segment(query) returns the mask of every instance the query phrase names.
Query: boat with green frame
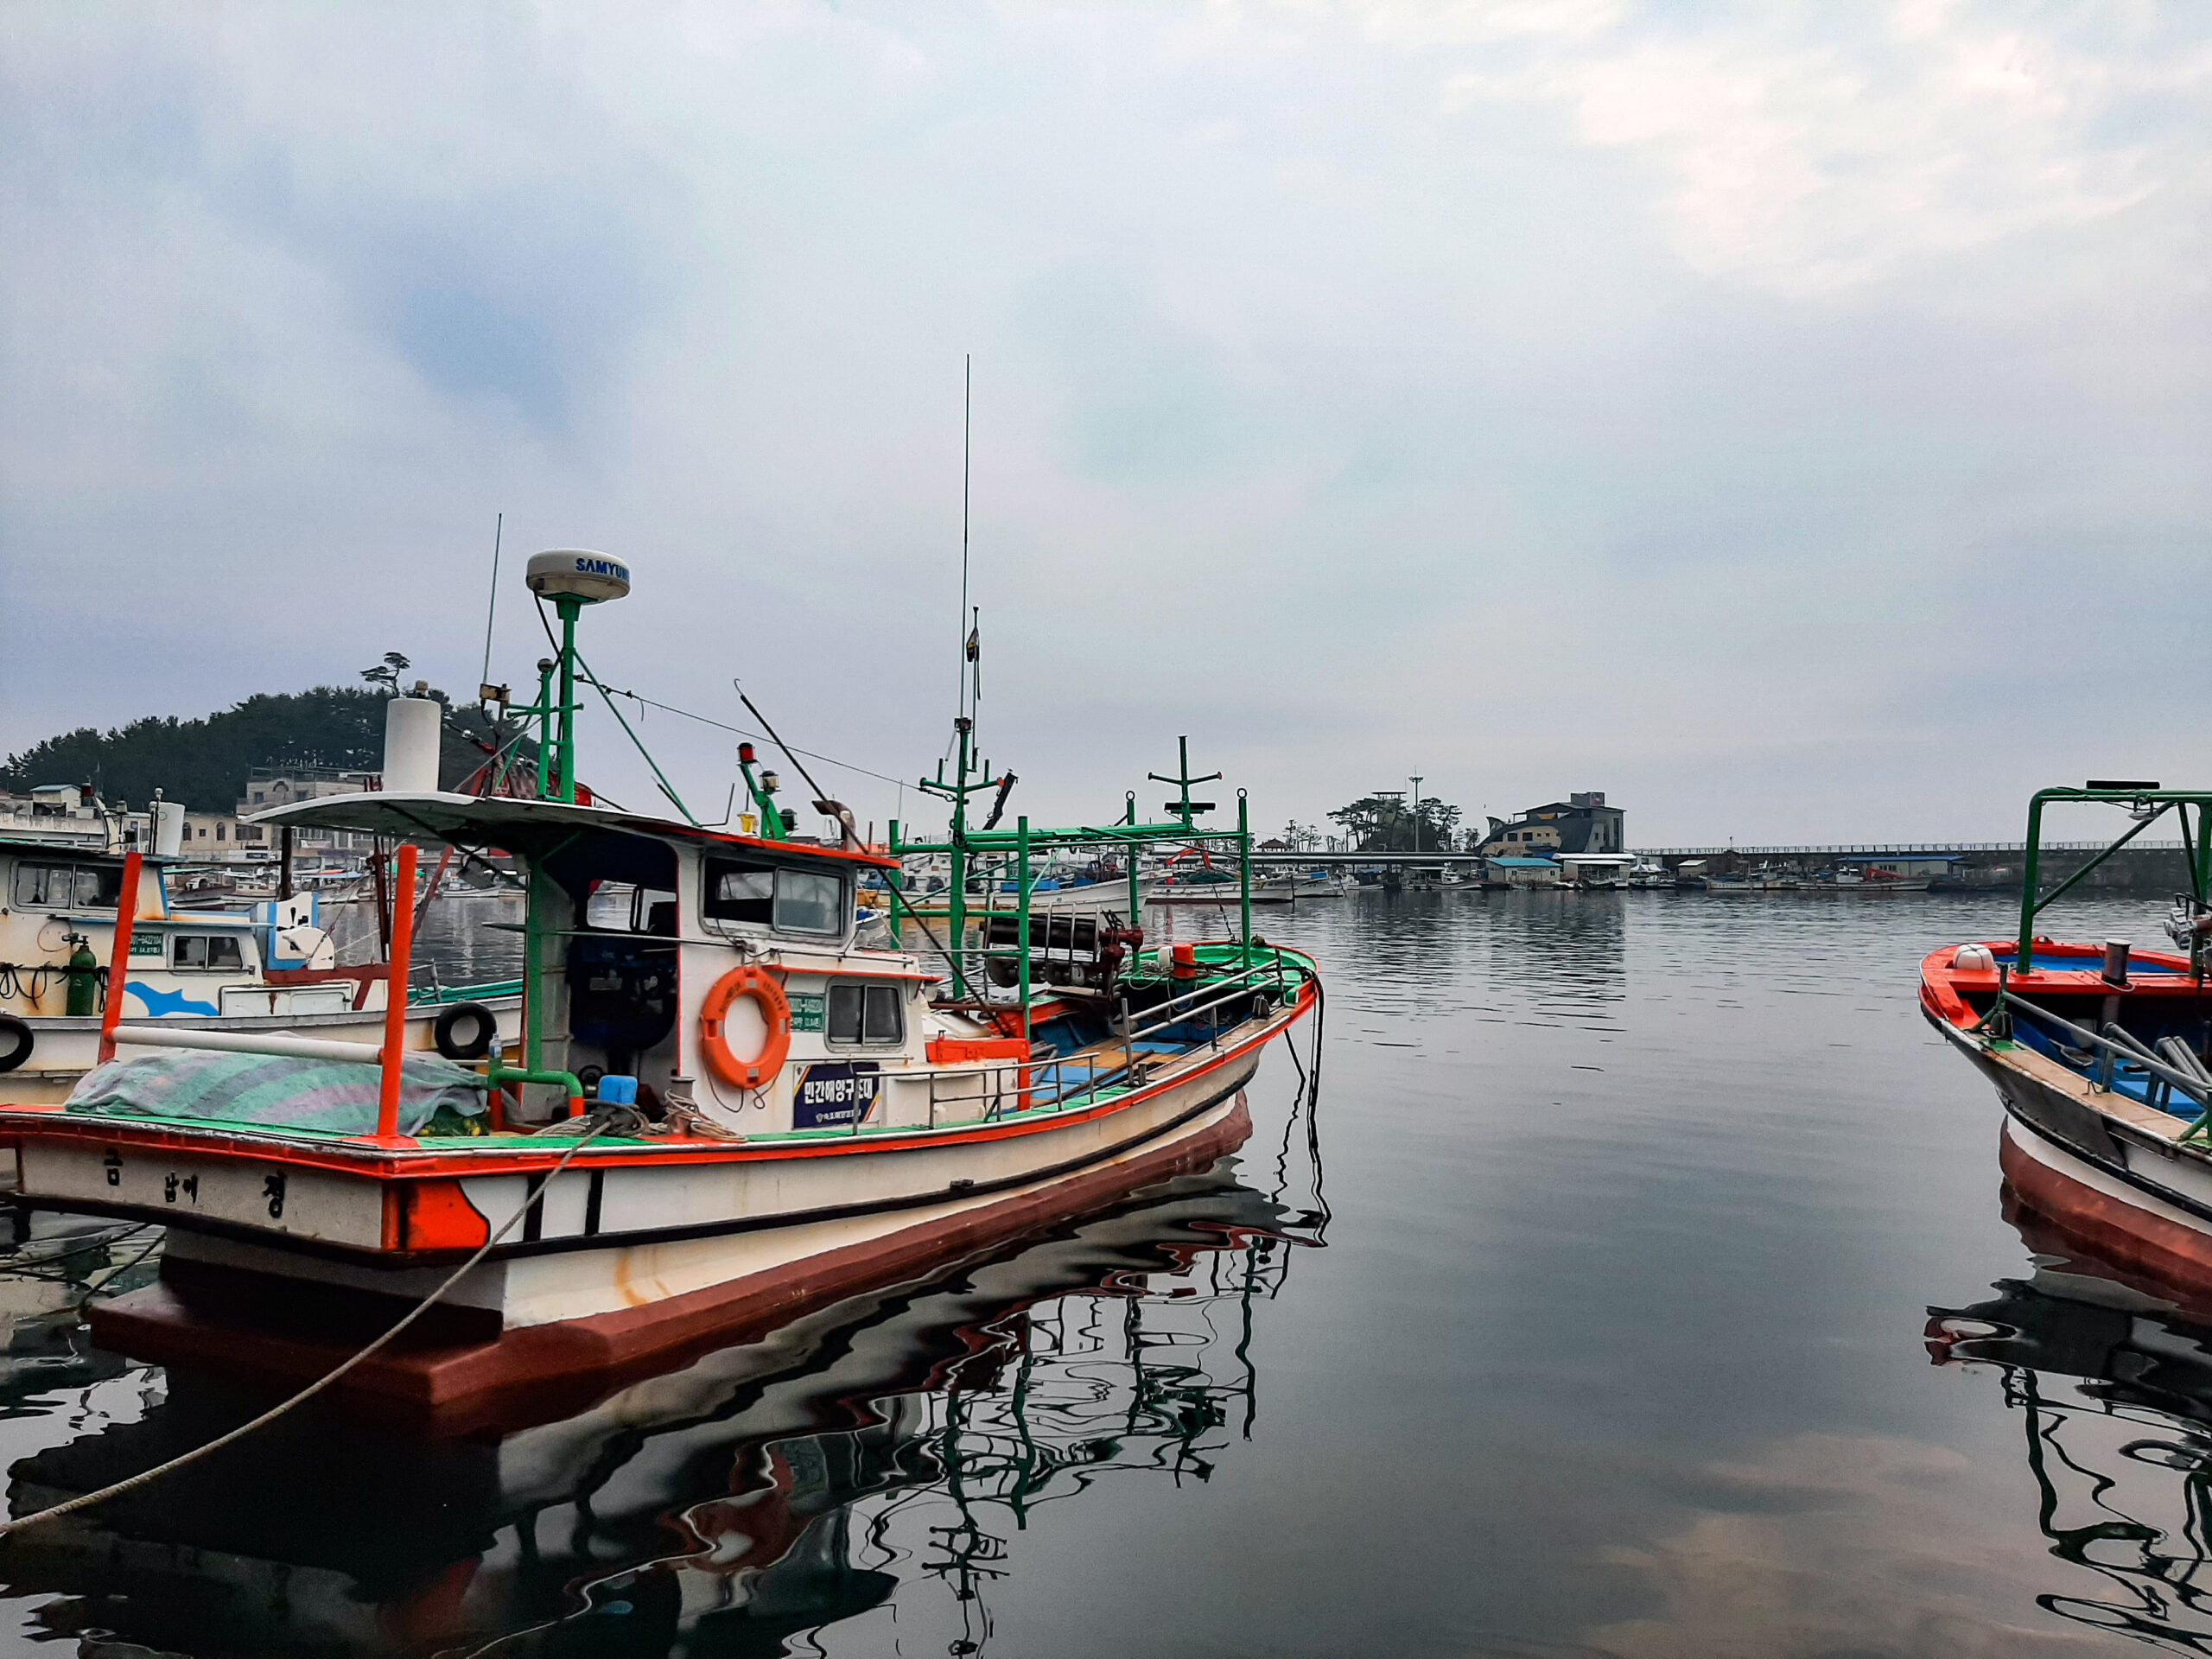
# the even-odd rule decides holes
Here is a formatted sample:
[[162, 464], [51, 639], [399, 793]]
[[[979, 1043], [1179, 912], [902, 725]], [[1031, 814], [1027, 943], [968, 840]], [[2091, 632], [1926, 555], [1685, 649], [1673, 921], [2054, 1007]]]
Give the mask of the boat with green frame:
[[[98, 1341], [154, 1361], [315, 1377], [429, 1300], [416, 1325], [345, 1376], [341, 1389], [450, 1418], [550, 1389], [566, 1399], [719, 1340], [749, 1319], [798, 1309], [1076, 1212], [1179, 1169], [1208, 1164], [1249, 1132], [1242, 1093], [1270, 1041], [1320, 1003], [1315, 962], [1251, 932], [1249, 821], [1240, 793], [1236, 830], [1205, 828], [1186, 765], [1171, 816], [1064, 829], [969, 827], [971, 798], [999, 781], [974, 760], [972, 717], [961, 716], [957, 769], [923, 782], [951, 807], [947, 834], [866, 848], [843, 820], [836, 842], [804, 839], [747, 745], [738, 766], [759, 835], [702, 825], [654, 766], [678, 817], [658, 817], [579, 798], [574, 726], [582, 690], [606, 691], [575, 648], [582, 610], [629, 592], [626, 563], [568, 549], [531, 559], [529, 585], [559, 613], [561, 635], [532, 706], [547, 761], [526, 798], [397, 789], [289, 804], [258, 818], [400, 838], [396, 918], [410, 917], [417, 842], [509, 854], [526, 874], [520, 1037], [472, 1065], [411, 1056], [396, 1016], [379, 1050], [270, 1036], [195, 1056], [175, 1033], [124, 1026], [111, 998], [102, 1064], [64, 1105], [0, 1109], [0, 1130], [17, 1144], [23, 1203], [169, 1227], [160, 1282], [92, 1309]], [[978, 857], [1007, 860], [1021, 879], [1040, 856], [1200, 844], [1235, 854], [1245, 901], [1234, 938], [1147, 950], [1136, 928], [1032, 912], [1024, 879], [1011, 915], [990, 914], [970, 939], [956, 879], [952, 937], [935, 939], [898, 890], [901, 855], [926, 849], [961, 874]], [[880, 872], [894, 930], [887, 948], [862, 944], [855, 921], [860, 877]], [[184, 1086], [178, 1066], [238, 1066]], [[404, 976], [412, 943], [396, 929], [393, 973]]]
[[[2201, 1296], [2212, 1284], [2212, 791], [2164, 790], [2157, 783], [2094, 779], [2083, 787], [2038, 791], [2029, 806], [2020, 920], [2015, 938], [1965, 944], [1929, 953], [1922, 965], [1921, 1007], [1932, 1025], [1994, 1084], [2005, 1109], [1999, 1161], [2012, 1197], [2108, 1259]], [[2177, 896], [2168, 930], [2177, 951], [2137, 950], [2131, 941], [2063, 942], [2037, 933], [2039, 916], [2169, 814], [2178, 825], [2188, 890]], [[2046, 807], [2095, 804], [2126, 810], [2133, 826], [2044, 893], [2042, 828]]]

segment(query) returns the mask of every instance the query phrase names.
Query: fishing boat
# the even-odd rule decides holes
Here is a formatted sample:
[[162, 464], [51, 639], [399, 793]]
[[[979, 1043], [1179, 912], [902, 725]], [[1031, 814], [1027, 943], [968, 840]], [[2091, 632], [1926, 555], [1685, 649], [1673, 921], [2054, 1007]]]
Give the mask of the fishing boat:
[[[373, 1043], [385, 1020], [387, 975], [384, 964], [339, 968], [315, 892], [297, 893], [238, 907], [200, 908], [183, 902], [170, 879], [181, 862], [157, 836], [156, 850], [143, 855], [108, 846], [22, 837], [0, 839], [0, 1099], [21, 1104], [60, 1104], [97, 1062], [101, 1042], [100, 1000], [111, 983], [130, 1018], [215, 1039], [277, 1034]], [[457, 1052], [514, 1027], [520, 1001], [512, 987], [493, 985], [424, 992], [407, 1004], [410, 1045]], [[118, 957], [118, 912], [128, 870], [136, 869], [126, 954]], [[157, 826], [181, 820], [159, 815]]]
[[[2206, 976], [2212, 952], [2212, 842], [2206, 839], [2212, 793], [2164, 791], [2158, 785], [2096, 779], [2083, 787], [2039, 791], [2030, 804], [2020, 924], [2016, 939], [1971, 942], [1931, 952], [1922, 963], [1921, 1006], [1930, 1023], [1995, 1085], [2005, 1110], [1999, 1160], [2008, 1185], [2026, 1204], [2111, 1259], [2189, 1289], [2212, 1287], [2212, 1072]], [[2191, 891], [2178, 897], [2168, 927], [2176, 951], [2138, 950], [2129, 941], [2060, 942], [2036, 933], [2037, 915], [2167, 813], [2179, 817]], [[2044, 893], [2039, 890], [2041, 820], [2047, 805], [2084, 802], [2122, 807], [2134, 826]]]
[[[102, 1014], [103, 1062], [61, 1105], [0, 1109], [0, 1131], [16, 1141], [25, 1203], [169, 1226], [160, 1282], [93, 1308], [94, 1335], [109, 1348], [166, 1363], [226, 1363], [281, 1376], [320, 1376], [412, 1310], [429, 1309], [405, 1336], [346, 1373], [343, 1388], [432, 1413], [463, 1410], [508, 1391], [608, 1382], [766, 1312], [792, 1313], [868, 1281], [1037, 1225], [1234, 1131], [1266, 1045], [1320, 1000], [1313, 960], [1255, 936], [1248, 902], [1231, 939], [1146, 950], [1139, 930], [1031, 911], [1029, 876], [1039, 861], [1204, 843], [1225, 850], [1249, 898], [1251, 835], [1241, 792], [1235, 831], [1202, 826], [1187, 786], [1170, 818], [1066, 830], [969, 827], [970, 798], [1004, 785], [976, 756], [972, 715], [957, 719], [957, 769], [919, 782], [951, 808], [947, 835], [861, 847], [845, 814], [839, 841], [803, 840], [747, 743], [737, 761], [759, 835], [578, 800], [574, 725], [580, 687], [598, 687], [575, 652], [582, 611], [630, 592], [624, 561], [569, 549], [532, 557], [527, 582], [560, 616], [559, 656], [542, 664], [536, 702], [509, 712], [537, 723], [543, 755], [534, 798], [399, 788], [292, 803], [255, 820], [401, 838], [391, 975], [405, 977], [418, 837], [469, 852], [501, 848], [524, 871], [522, 1017], [517, 1036], [470, 1065], [416, 1053], [395, 1007], [379, 1049], [272, 1035], [225, 1041], [226, 1061], [250, 1061], [226, 1083], [190, 1071], [207, 1039], [122, 1019], [119, 995]], [[945, 860], [953, 931], [937, 938], [900, 904], [899, 872], [913, 855]], [[1011, 864], [1017, 904], [969, 938], [962, 908], [969, 867], [979, 859]], [[859, 878], [883, 874], [890, 938], [876, 949], [856, 940]], [[132, 916], [137, 862], [124, 872], [120, 915]]]

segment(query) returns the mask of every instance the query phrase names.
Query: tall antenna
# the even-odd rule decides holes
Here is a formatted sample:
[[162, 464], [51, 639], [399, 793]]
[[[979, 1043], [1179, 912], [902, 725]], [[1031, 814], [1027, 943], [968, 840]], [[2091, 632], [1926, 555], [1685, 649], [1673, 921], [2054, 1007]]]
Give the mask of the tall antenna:
[[495, 518], [495, 547], [490, 598], [487, 607], [487, 619], [483, 666], [479, 685], [489, 685], [489, 668], [498, 592], [498, 579], [504, 516], [502, 512]]
[[968, 715], [967, 639], [969, 631], [969, 498], [972, 419], [972, 353], [963, 356], [963, 425], [961, 601], [959, 609], [961, 679], [958, 709], [963, 716]]

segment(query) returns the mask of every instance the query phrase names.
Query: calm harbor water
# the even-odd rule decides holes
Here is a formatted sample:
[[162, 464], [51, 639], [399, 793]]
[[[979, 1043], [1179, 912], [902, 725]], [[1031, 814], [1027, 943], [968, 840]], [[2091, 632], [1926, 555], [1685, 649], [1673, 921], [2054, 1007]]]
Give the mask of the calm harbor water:
[[[1916, 963], [1936, 944], [2011, 933], [2001, 899], [1891, 895], [1493, 894], [1362, 894], [1255, 912], [1262, 931], [1315, 950], [1331, 976], [1316, 1090], [1279, 1044], [1251, 1095], [1257, 1131], [1236, 1159], [1033, 1241], [824, 1313], [550, 1425], [435, 1444], [307, 1413], [162, 1485], [0, 1545], [0, 1648], [96, 1654], [1341, 1656], [2065, 1655], [2212, 1647], [2202, 1518], [2212, 1460], [2212, 1340], [2079, 1262], [2039, 1262], [1999, 1212], [1994, 1096], [1917, 1014]], [[117, 1478], [209, 1437], [252, 1408], [222, 1388], [92, 1350], [67, 1305], [141, 1246], [38, 1241], [0, 1286], [16, 1325], [0, 1380], [15, 1513]], [[2066, 906], [2053, 931], [2158, 944], [2161, 905]]]

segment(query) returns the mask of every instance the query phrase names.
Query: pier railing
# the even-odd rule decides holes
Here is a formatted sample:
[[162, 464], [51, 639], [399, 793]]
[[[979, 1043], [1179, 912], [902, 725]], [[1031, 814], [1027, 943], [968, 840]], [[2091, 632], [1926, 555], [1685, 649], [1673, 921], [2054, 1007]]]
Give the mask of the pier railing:
[[[1837, 855], [1866, 855], [1934, 857], [1967, 852], [2025, 853], [2027, 842], [1922, 842], [1908, 843], [1846, 843], [1815, 845], [1735, 845], [1633, 849], [1629, 850], [1638, 857], [1748, 855], [1752, 856], [1790, 856]], [[2063, 842], [2045, 841], [2041, 844], [2044, 851], [2100, 851], [2109, 843], [2103, 841]], [[2186, 844], [2181, 841], [2139, 839], [2131, 844], [2142, 849], [2183, 850]]]

